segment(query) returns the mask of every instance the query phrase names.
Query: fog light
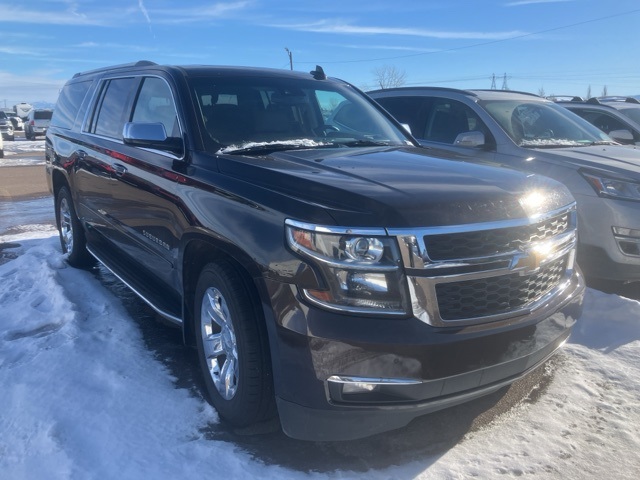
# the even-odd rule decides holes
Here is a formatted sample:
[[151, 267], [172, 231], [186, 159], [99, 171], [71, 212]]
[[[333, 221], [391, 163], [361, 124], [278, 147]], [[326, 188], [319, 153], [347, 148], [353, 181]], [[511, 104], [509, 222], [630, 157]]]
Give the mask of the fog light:
[[343, 388], [342, 390], [343, 394], [347, 394], [364, 393], [372, 392], [376, 389], [377, 385], [369, 383], [359, 382], [354, 383], [347, 383], [343, 384]]
[[613, 227], [613, 231], [615, 235], [619, 236], [635, 238], [640, 239], [640, 230], [636, 229], [627, 228], [621, 227]]

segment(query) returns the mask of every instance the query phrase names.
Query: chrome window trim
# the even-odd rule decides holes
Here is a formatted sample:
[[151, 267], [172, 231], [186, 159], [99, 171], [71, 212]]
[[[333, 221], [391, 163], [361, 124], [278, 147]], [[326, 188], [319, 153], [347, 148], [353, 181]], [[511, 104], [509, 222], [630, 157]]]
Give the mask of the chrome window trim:
[[[88, 122], [97, 112], [97, 105], [96, 100], [103, 88], [106, 82], [124, 78], [135, 78], [144, 80], [146, 78], [158, 78], [166, 84], [172, 97], [177, 120], [185, 152], [186, 152], [186, 143], [184, 140], [184, 131], [178, 110], [175, 96], [170, 84], [164, 77], [155, 74], [138, 73], [127, 75], [109, 75], [95, 79], [96, 84], [80, 127], [80, 132], [91, 137], [98, 138], [111, 141], [125, 147], [125, 143], [119, 139], [98, 134], [88, 131]], [[166, 157], [173, 160], [184, 160], [186, 153], [181, 156], [176, 155], [166, 151], [147, 148], [140, 148], [143, 150]], [[135, 100], [131, 107], [135, 108]], [[128, 114], [132, 114], [134, 110], [130, 110]]]

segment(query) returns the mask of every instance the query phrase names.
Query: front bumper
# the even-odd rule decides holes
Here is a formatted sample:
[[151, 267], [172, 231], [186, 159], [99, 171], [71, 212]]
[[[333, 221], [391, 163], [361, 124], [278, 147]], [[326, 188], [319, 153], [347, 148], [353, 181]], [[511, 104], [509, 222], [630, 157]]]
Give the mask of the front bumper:
[[602, 279], [622, 281], [640, 281], [640, 238], [624, 238], [614, 233], [614, 228], [640, 230], [640, 203], [631, 201], [608, 199], [592, 196], [577, 196], [578, 204], [578, 238], [579, 242], [577, 260], [585, 276]]
[[299, 301], [292, 286], [274, 283], [268, 284], [273, 305], [287, 305], [283, 311], [275, 311], [270, 337], [277, 402], [283, 429], [288, 436], [306, 440], [343, 440], [354, 439], [402, 427], [418, 416], [461, 403], [492, 392], [511, 383], [539, 366], [566, 341], [573, 325], [581, 313], [584, 285], [583, 277], [577, 271], [563, 292], [548, 303], [526, 316], [481, 325], [442, 328], [428, 325], [415, 318], [397, 319], [368, 318], [337, 314], [310, 307]]

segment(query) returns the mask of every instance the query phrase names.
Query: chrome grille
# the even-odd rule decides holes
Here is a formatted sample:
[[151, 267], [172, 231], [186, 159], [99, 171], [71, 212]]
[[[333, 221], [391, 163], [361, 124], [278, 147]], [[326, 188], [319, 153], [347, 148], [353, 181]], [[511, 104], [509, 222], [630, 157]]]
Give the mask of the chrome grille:
[[467, 232], [440, 234], [425, 236], [424, 241], [428, 257], [432, 260], [438, 261], [489, 256], [517, 250], [525, 245], [538, 241], [542, 241], [565, 232], [569, 227], [569, 215], [565, 213], [536, 224], [505, 228]]
[[439, 327], [472, 325], [509, 319], [549, 304], [562, 286], [573, 274], [575, 266], [575, 250], [577, 242], [577, 217], [574, 203], [568, 206], [535, 218], [508, 219], [504, 221], [425, 228], [413, 230], [389, 229], [388, 233], [397, 237], [403, 263], [407, 272], [413, 315], [428, 324]]
[[534, 302], [550, 291], [562, 281], [566, 269], [567, 259], [563, 257], [543, 267], [538, 271], [529, 275], [513, 274], [458, 282], [442, 283], [436, 285], [436, 291], [440, 315], [443, 320], [449, 321], [504, 314], [524, 307]]

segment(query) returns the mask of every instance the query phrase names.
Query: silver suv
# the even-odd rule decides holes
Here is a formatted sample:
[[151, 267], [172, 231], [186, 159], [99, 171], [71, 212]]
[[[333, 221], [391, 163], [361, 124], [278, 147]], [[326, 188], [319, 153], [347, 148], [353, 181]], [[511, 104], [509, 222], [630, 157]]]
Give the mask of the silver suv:
[[410, 87], [374, 91], [368, 93], [399, 121], [408, 126], [423, 146], [439, 148], [454, 152], [467, 161], [492, 163], [545, 175], [561, 181], [570, 189], [578, 204], [579, 236], [578, 261], [586, 275], [596, 279], [640, 281], [640, 150], [615, 143], [606, 134], [575, 114], [553, 102], [535, 95], [508, 91], [482, 90], [467, 91], [454, 89], [429, 87]]
[[606, 133], [616, 141], [620, 143], [640, 146], [640, 101], [632, 97], [619, 100], [609, 97], [599, 99], [594, 97], [586, 101], [575, 99], [568, 101], [555, 101], [560, 105], [570, 110], [591, 123]]
[[49, 109], [32, 109], [28, 115], [24, 127], [25, 137], [29, 140], [33, 140], [37, 136], [44, 136], [49, 127], [52, 116], [53, 110]]

